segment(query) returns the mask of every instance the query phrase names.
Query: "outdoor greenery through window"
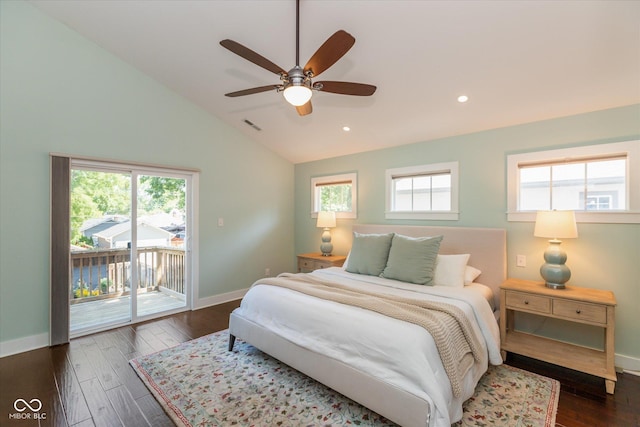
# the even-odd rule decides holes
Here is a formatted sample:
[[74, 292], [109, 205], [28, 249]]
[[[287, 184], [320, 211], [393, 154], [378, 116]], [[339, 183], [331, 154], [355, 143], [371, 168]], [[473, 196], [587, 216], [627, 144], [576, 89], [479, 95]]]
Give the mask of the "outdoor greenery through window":
[[318, 186], [320, 201], [320, 211], [346, 212], [351, 210], [351, 203], [352, 185], [349, 181], [344, 183], [328, 184]]
[[[116, 219], [128, 220], [131, 209], [131, 175], [78, 169], [73, 169], [71, 175], [71, 244], [89, 247], [93, 247], [96, 242], [90, 237], [82, 233], [94, 222], [103, 221], [106, 216]], [[165, 214], [177, 216], [183, 221], [185, 207], [186, 181], [182, 179], [156, 176], [140, 175], [138, 183], [138, 216]]]
[[391, 169], [386, 171], [387, 191], [386, 198], [387, 202], [386, 219], [427, 219], [450, 220], [458, 219], [457, 205], [458, 181], [458, 162], [443, 163]]
[[312, 192], [313, 196], [312, 211], [312, 217], [321, 211], [335, 211], [338, 218], [356, 218], [356, 194], [357, 178], [355, 173], [346, 174], [312, 178]]

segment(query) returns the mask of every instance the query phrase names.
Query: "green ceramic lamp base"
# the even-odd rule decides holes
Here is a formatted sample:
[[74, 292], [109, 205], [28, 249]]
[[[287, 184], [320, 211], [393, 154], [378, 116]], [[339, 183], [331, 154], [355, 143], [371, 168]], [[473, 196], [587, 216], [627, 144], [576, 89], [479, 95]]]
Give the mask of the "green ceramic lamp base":
[[571, 271], [565, 264], [567, 256], [560, 245], [562, 241], [555, 239], [553, 240], [549, 240], [550, 245], [546, 250], [544, 254], [545, 264], [541, 265], [540, 272], [541, 276], [545, 279], [545, 285], [550, 288], [555, 289], [565, 289], [565, 283], [571, 278]]

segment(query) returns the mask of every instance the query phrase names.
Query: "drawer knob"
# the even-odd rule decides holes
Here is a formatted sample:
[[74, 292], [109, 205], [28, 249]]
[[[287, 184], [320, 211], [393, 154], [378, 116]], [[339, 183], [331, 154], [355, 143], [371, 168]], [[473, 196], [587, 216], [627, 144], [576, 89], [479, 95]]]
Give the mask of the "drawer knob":
[[528, 300], [524, 300], [524, 304], [527, 305], [529, 304], [529, 301]]
[[581, 312], [581, 310], [580, 309], [576, 309], [575, 313], [576, 311], [576, 314], [580, 314]]

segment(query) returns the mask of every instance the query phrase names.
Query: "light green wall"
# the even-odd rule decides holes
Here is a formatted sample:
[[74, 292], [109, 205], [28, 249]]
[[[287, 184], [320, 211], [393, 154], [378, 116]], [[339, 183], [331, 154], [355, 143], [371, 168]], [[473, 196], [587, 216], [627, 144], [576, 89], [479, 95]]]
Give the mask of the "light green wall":
[[[364, 153], [295, 165], [295, 208], [296, 212], [295, 241], [297, 253], [318, 251], [321, 230], [317, 229], [310, 215], [311, 190], [310, 177], [356, 171], [358, 175], [358, 218], [354, 220], [338, 220], [338, 227], [332, 231], [335, 254], [346, 254], [349, 248], [352, 223], [390, 223], [424, 225], [467, 226], [506, 228], [508, 237], [508, 274], [512, 277], [539, 280], [538, 268], [542, 263], [542, 254], [547, 244], [546, 240], [533, 237], [533, 223], [506, 222], [506, 156], [515, 153], [573, 146], [640, 139], [640, 105], [626, 107], [424, 142]], [[640, 370], [640, 309], [640, 224], [578, 224], [579, 238], [564, 242], [572, 275], [570, 284], [613, 290], [617, 299], [616, 351], [619, 357], [630, 357]], [[460, 219], [456, 221], [388, 221], [384, 219], [385, 197], [384, 169], [459, 160], [460, 178]], [[602, 341], [601, 336], [549, 322], [542, 324], [533, 321], [521, 326], [594, 347]], [[527, 255], [527, 268], [515, 268], [516, 254]], [[640, 185], [637, 176], [631, 185]]]
[[[293, 268], [293, 165], [218, 120], [58, 22], [51, 19], [26, 2], [1, 1], [0, 50], [1, 127], [0, 148], [0, 343], [45, 333], [49, 331], [49, 153], [54, 152], [200, 169], [199, 217], [200, 221], [199, 297], [204, 298], [246, 288], [270, 266], [273, 274]], [[224, 227], [217, 227], [217, 217], [224, 217]]]

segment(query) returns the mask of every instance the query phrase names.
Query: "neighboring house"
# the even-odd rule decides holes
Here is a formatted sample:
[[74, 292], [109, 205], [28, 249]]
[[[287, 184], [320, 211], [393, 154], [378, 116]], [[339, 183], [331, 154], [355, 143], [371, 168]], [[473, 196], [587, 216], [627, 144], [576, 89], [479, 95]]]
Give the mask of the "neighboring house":
[[186, 234], [185, 231], [185, 227], [186, 226], [182, 225], [180, 226], [176, 226], [165, 229], [170, 232], [174, 235], [171, 241], [172, 246], [177, 247], [183, 247]]
[[[148, 228], [147, 237], [143, 241], [138, 241], [138, 246], [181, 246], [184, 238], [185, 225], [183, 215], [177, 211], [170, 214], [166, 213], [159, 213], [151, 215], [147, 215], [139, 217], [138, 223]], [[98, 248], [105, 248], [126, 247], [130, 239], [130, 233], [126, 239], [126, 244], [116, 243], [122, 240], [125, 235], [119, 235], [114, 237], [114, 233], [120, 233], [124, 230], [130, 230], [129, 218], [122, 215], [106, 215], [101, 218], [93, 218], [85, 221], [80, 229], [81, 233], [87, 238], [92, 239], [94, 246]], [[167, 231], [171, 236], [168, 241], [162, 230]], [[122, 226], [113, 230], [110, 229], [117, 226]]]
[[128, 221], [128, 217], [121, 215], [106, 215], [101, 218], [93, 218], [85, 221], [81, 226], [80, 231], [84, 237], [89, 238], [96, 234], [123, 222]]
[[168, 229], [178, 227], [184, 227], [184, 213], [177, 210], [175, 210], [170, 213], [161, 212], [156, 214], [140, 216], [138, 219], [143, 222], [163, 229]]
[[[93, 240], [97, 248], [125, 248], [129, 246], [131, 241], [131, 223], [128, 221], [113, 226], [93, 235]], [[173, 234], [167, 231], [140, 221], [138, 223], [138, 239], [137, 243], [138, 247], [151, 246], [170, 246]]]
[[164, 212], [151, 215], [146, 215], [139, 218], [140, 221], [146, 224], [161, 228], [171, 233], [173, 236], [171, 240], [171, 246], [178, 247], [182, 247], [184, 243], [185, 231], [185, 227], [184, 214], [177, 210], [175, 210], [170, 213], [164, 213]]

